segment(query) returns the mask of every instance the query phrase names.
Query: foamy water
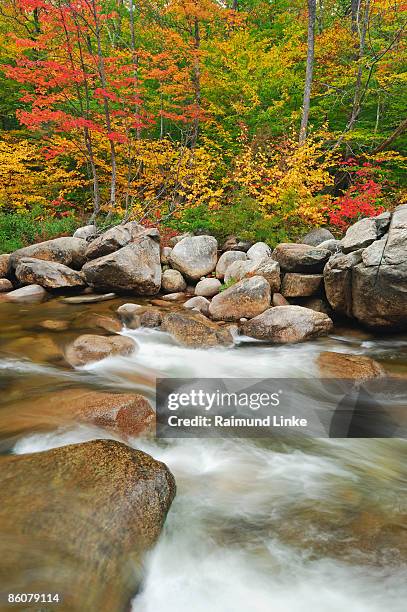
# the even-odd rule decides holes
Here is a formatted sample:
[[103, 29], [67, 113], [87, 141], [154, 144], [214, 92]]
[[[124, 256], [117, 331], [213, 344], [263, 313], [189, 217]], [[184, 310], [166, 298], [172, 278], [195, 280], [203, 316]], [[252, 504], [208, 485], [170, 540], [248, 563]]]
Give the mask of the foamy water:
[[[407, 597], [406, 570], [394, 551], [389, 550], [379, 563], [372, 552], [347, 545], [347, 555], [338, 554], [336, 544], [348, 519], [364, 510], [379, 513], [394, 512], [394, 500], [400, 500], [406, 491], [405, 442], [396, 440], [318, 440], [290, 445], [275, 441], [260, 444], [250, 440], [194, 439], [163, 442], [133, 440], [132, 444], [167, 464], [177, 480], [177, 495], [169, 514], [161, 539], [147, 560], [145, 582], [133, 602], [133, 612], [324, 612], [404, 612]], [[322, 349], [369, 354], [376, 348], [350, 338], [330, 339], [292, 346], [272, 347], [245, 342], [230, 349], [192, 350], [178, 347], [163, 333], [145, 330], [123, 332], [137, 339], [140, 351], [130, 358], [109, 358], [72, 375], [91, 377], [97, 383], [121, 389], [138, 388], [134, 380], [140, 371], [153, 375], [205, 377], [315, 377], [315, 357]], [[72, 429], [28, 436], [17, 441], [15, 453], [39, 451], [71, 443], [112, 436], [94, 427], [77, 426]], [[380, 351], [394, 350], [385, 343], [376, 347]], [[316, 514], [321, 517], [320, 524], [313, 519]]]

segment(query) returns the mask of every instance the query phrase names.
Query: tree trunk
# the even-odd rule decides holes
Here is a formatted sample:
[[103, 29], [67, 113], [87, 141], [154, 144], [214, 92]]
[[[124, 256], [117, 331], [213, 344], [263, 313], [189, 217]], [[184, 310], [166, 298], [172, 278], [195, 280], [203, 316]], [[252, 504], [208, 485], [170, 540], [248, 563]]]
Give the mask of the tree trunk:
[[200, 48], [200, 35], [199, 22], [197, 17], [194, 18], [194, 47], [195, 51], [193, 73], [194, 94], [196, 111], [196, 116], [194, 120], [191, 142], [191, 147], [194, 148], [197, 143], [199, 132], [199, 128], [200, 120], [199, 116], [201, 108], [201, 85], [200, 62], [199, 54]]
[[407, 117], [399, 125], [390, 136], [389, 136], [383, 141], [374, 149], [372, 153], [375, 154], [380, 152], [384, 150], [402, 134], [407, 130]]
[[361, 110], [362, 85], [363, 65], [362, 61], [365, 54], [366, 36], [369, 22], [370, 4], [370, 0], [366, 0], [363, 21], [360, 25], [360, 15], [361, 1], [359, 4], [359, 8], [357, 16], [357, 30], [359, 33], [359, 51], [357, 60], [358, 62], [358, 68], [356, 80], [352, 110], [347, 129], [348, 132], [352, 130]]
[[300, 131], [299, 136], [299, 142], [301, 146], [306, 141], [310, 107], [310, 103], [313, 77], [314, 61], [315, 28], [316, 16], [316, 0], [308, 0], [308, 29], [307, 52], [307, 59], [303, 103], [303, 107]]
[[[131, 45], [134, 79], [135, 96], [136, 100], [135, 108], [135, 112], [138, 123], [140, 122], [140, 106], [138, 100], [138, 89], [139, 81], [138, 74], [139, 62], [138, 55], [136, 49], [135, 27], [134, 18], [134, 4], [133, 0], [130, 0], [129, 6], [130, 18], [130, 25]], [[141, 131], [140, 127], [136, 127], [136, 138], [140, 140]]]
[[[101, 82], [102, 87], [105, 91], [107, 87], [104, 59], [101, 42], [101, 38], [100, 23], [96, 4], [96, 0], [92, 0], [92, 10], [94, 21], [97, 46], [98, 66], [99, 77]], [[111, 178], [110, 201], [111, 209], [114, 208], [116, 201], [116, 188], [117, 170], [115, 146], [113, 140], [109, 139], [110, 146], [111, 168]], [[112, 131], [112, 126], [108, 99], [104, 94], [103, 101], [106, 127], [109, 135]]]

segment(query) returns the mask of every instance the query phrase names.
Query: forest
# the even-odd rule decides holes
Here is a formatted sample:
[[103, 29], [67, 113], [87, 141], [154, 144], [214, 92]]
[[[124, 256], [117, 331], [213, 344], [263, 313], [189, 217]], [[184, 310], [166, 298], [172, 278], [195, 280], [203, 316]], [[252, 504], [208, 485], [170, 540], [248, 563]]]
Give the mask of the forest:
[[221, 239], [232, 233], [248, 240], [265, 240], [271, 244], [296, 239], [312, 227], [326, 226], [339, 235], [362, 216], [373, 216], [407, 201], [405, 186], [406, 104], [406, 3], [399, 0], [68, 0], [3, 0], [0, 7], [0, 251], [9, 252], [28, 243], [66, 234], [90, 219], [102, 227], [133, 219], [147, 226], [160, 226], [163, 237], [184, 231], [212, 233]]

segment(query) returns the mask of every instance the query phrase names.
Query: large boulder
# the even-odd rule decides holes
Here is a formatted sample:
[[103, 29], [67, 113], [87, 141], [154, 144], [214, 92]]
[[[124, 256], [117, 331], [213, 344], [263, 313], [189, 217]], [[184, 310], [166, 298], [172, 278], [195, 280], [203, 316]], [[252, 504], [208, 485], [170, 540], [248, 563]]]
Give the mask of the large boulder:
[[178, 270], [168, 269], [163, 272], [162, 277], [161, 287], [163, 291], [170, 293], [178, 292], [182, 292], [186, 290], [187, 285], [185, 280], [182, 275]]
[[67, 266], [76, 270], [80, 270], [86, 259], [85, 254], [87, 246], [86, 240], [72, 237], [62, 237], [51, 240], [35, 244], [19, 249], [10, 255], [9, 264], [9, 273], [13, 274], [19, 260], [26, 257], [49, 261], [57, 262]]
[[144, 235], [144, 227], [134, 222], [130, 222], [125, 224], [116, 226], [109, 229], [90, 243], [86, 250], [86, 255], [87, 259], [95, 259], [107, 255], [116, 251], [133, 242], [138, 238]]
[[260, 276], [266, 279], [270, 286], [271, 292], [279, 292], [281, 283], [280, 270], [279, 263], [270, 257], [265, 257], [267, 258], [233, 262], [226, 270], [224, 278], [225, 283], [233, 280], [237, 281], [255, 276]]
[[228, 346], [233, 344], [233, 338], [229, 330], [214, 323], [201, 314], [197, 313], [177, 311], [167, 313], [163, 316], [162, 329], [167, 332], [180, 344], [187, 347], [196, 348], [207, 348], [215, 346]]
[[283, 271], [294, 272], [321, 273], [331, 254], [329, 250], [304, 244], [281, 243], [273, 250], [272, 258], [279, 262], [280, 266]]
[[323, 281], [323, 275], [315, 274], [308, 274], [310, 275], [295, 273], [286, 273], [284, 276], [281, 289], [281, 292], [284, 297], [305, 297], [313, 295], [319, 292]]
[[[364, 243], [365, 248], [350, 252], [345, 255], [335, 255], [328, 261], [324, 272], [325, 288], [328, 299], [334, 310], [356, 318], [363, 324], [370, 327], [400, 330], [407, 329], [407, 263], [405, 255], [407, 248], [407, 204], [397, 208], [392, 215], [388, 235], [382, 235], [389, 223], [389, 213], [385, 213], [377, 217], [360, 221], [350, 228], [346, 236], [345, 248], [349, 249]], [[377, 239], [371, 240], [376, 235]]]
[[201, 296], [209, 298], [214, 296], [214, 295], [218, 294], [221, 287], [221, 283], [219, 279], [213, 278], [204, 278], [198, 282], [195, 288], [195, 296]]
[[354, 266], [361, 262], [362, 258], [362, 249], [348, 254], [339, 253], [332, 256], [327, 263], [324, 269], [324, 283], [326, 296], [331, 306], [334, 311], [347, 316], [352, 316], [352, 271]]
[[346, 253], [365, 248], [384, 235], [390, 223], [390, 213], [386, 213], [378, 217], [362, 219], [349, 227], [344, 238], [340, 241], [342, 250]]
[[31, 258], [25, 257], [19, 259], [15, 272], [16, 279], [24, 284], [37, 284], [47, 289], [61, 289], [82, 288], [86, 286], [84, 279], [82, 274], [64, 265], [57, 262], [52, 262]]
[[330, 240], [335, 239], [332, 233], [328, 229], [324, 228], [315, 228], [309, 232], [301, 239], [301, 243], [313, 246], [317, 246], [326, 241]]
[[97, 290], [133, 293], [137, 295], [154, 295], [159, 292], [161, 284], [161, 276], [160, 253], [159, 245], [149, 237], [142, 237], [139, 241], [122, 248], [113, 253], [91, 261], [84, 265], [82, 270], [85, 276], [86, 282]]
[[203, 236], [186, 237], [180, 240], [174, 247], [169, 257], [172, 267], [181, 272], [184, 276], [190, 280], [198, 280], [202, 277], [210, 273], [215, 269], [217, 262], [217, 250], [218, 246], [215, 238], [211, 236]]
[[218, 261], [216, 268], [216, 277], [221, 280], [224, 278], [226, 271], [231, 264], [236, 261], [243, 261], [247, 260], [247, 254], [241, 251], [225, 251], [221, 256]]
[[49, 295], [45, 289], [41, 286], [37, 284], [33, 284], [11, 291], [4, 296], [7, 301], [18, 303], [38, 303], [44, 301], [47, 297]]
[[248, 259], [254, 261], [262, 260], [270, 256], [271, 258], [272, 250], [266, 243], [262, 242], [257, 242], [252, 246], [248, 249], [247, 254]]
[[[156, 542], [175, 494], [174, 478], [165, 465], [146, 454], [113, 440], [95, 440], [90, 442], [65, 446], [44, 452], [0, 457], [0, 538], [3, 544], [0, 562], [0, 582], [10, 593], [58, 593], [62, 601], [59, 605], [63, 610], [127, 610], [142, 580], [144, 557]], [[42, 608], [57, 608], [58, 604], [40, 604]]]
[[104, 336], [89, 334], [85, 334], [78, 337], [72, 344], [68, 346], [65, 352], [65, 357], [68, 363], [74, 367], [80, 367], [93, 362], [99, 361], [111, 356], [128, 356], [137, 350], [137, 345], [135, 341], [128, 337], [118, 335], [116, 336]]
[[333, 326], [332, 320], [325, 314], [321, 313], [299, 306], [293, 306], [279, 306], [268, 309], [264, 313], [243, 324], [242, 332], [246, 335], [261, 340], [266, 340], [275, 343], [288, 343], [299, 342], [311, 339], [328, 334], [331, 330]]
[[209, 308], [210, 314], [214, 320], [237, 321], [243, 318], [250, 318], [255, 317], [266, 310], [270, 305], [271, 293], [269, 283], [262, 276], [255, 276], [236, 283], [213, 298]]

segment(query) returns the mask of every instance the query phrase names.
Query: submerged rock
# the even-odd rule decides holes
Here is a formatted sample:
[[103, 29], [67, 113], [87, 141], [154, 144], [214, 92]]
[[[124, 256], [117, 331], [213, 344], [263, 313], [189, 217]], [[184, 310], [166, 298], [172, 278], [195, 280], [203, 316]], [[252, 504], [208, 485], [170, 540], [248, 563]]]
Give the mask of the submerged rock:
[[71, 366], [76, 367], [84, 366], [89, 363], [98, 361], [111, 356], [128, 356], [137, 350], [137, 344], [133, 339], [123, 336], [104, 336], [88, 334], [80, 335], [66, 350], [65, 355], [66, 359]]
[[222, 328], [199, 313], [176, 311], [164, 314], [162, 324], [162, 329], [170, 334], [178, 343], [191, 348], [207, 348], [220, 345], [228, 346], [233, 344], [233, 338], [230, 332], [227, 328]]
[[84, 265], [82, 270], [88, 284], [98, 290], [120, 292], [134, 293], [138, 295], [154, 295], [158, 293], [161, 285], [161, 271], [159, 245], [149, 237], [143, 237], [134, 243], [124, 247], [113, 253], [93, 260]]
[[158, 308], [146, 307], [136, 304], [125, 304], [118, 308], [117, 312], [125, 325], [130, 329], [137, 329], [140, 327], [144, 327], [153, 328], [160, 327], [162, 319], [162, 314]]
[[15, 277], [22, 283], [37, 284], [47, 289], [59, 289], [84, 288], [86, 285], [82, 274], [64, 265], [57, 262], [50, 262], [33, 258], [24, 257], [19, 259], [18, 263], [15, 270]]
[[368, 357], [364, 356], [325, 351], [319, 354], [317, 360], [317, 365], [322, 377], [333, 378], [353, 379], [362, 381], [387, 375], [384, 369], [379, 363]]
[[144, 554], [156, 543], [175, 493], [175, 481], [167, 467], [146, 454], [112, 440], [97, 440], [86, 443], [70, 445], [43, 452], [0, 458], [0, 535], [3, 547], [0, 563], [1, 582], [11, 592], [47, 592], [59, 592], [64, 610], [126, 610], [141, 582]]
[[210, 314], [214, 320], [239, 321], [242, 317], [251, 318], [256, 316], [265, 310], [270, 306], [271, 293], [269, 284], [262, 276], [254, 276], [254, 277], [242, 280], [217, 295], [213, 298], [209, 308]]
[[218, 247], [216, 239], [212, 236], [203, 235], [183, 238], [174, 247], [169, 258], [172, 266], [190, 280], [198, 280], [215, 269], [217, 262], [217, 249]]
[[300, 306], [290, 306], [273, 307], [267, 310], [262, 314], [243, 324], [242, 332], [246, 335], [261, 340], [266, 340], [275, 343], [289, 343], [300, 342], [328, 334], [331, 330], [333, 326], [332, 320], [326, 314], [317, 312]]

